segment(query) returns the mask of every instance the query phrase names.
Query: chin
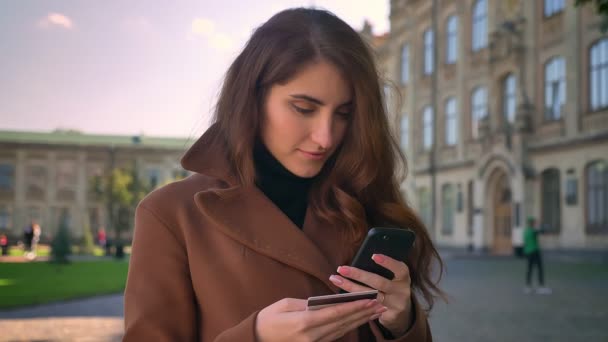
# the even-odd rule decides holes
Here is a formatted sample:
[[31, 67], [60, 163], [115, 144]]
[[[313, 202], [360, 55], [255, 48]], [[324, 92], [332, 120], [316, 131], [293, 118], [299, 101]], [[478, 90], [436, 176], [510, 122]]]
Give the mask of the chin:
[[306, 178], [312, 178], [316, 176], [320, 173], [321, 170], [319, 169], [301, 169], [297, 170], [290, 170], [292, 173], [299, 177]]

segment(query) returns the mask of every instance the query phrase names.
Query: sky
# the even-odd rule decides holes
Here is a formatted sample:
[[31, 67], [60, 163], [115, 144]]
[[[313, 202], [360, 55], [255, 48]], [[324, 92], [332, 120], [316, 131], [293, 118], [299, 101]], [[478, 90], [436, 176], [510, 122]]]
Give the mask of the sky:
[[224, 73], [242, 48], [253, 30], [280, 10], [291, 7], [312, 5], [332, 11], [356, 29], [360, 31], [366, 18], [373, 26], [374, 33], [381, 34], [388, 30], [389, 0], [294, 0], [218, 1], [196, 0], [105, 0], [101, 1], [65, 0], [0, 0], [0, 130], [51, 131], [57, 129], [75, 129], [86, 133], [186, 137], [195, 137], [203, 133], [207, 127]]

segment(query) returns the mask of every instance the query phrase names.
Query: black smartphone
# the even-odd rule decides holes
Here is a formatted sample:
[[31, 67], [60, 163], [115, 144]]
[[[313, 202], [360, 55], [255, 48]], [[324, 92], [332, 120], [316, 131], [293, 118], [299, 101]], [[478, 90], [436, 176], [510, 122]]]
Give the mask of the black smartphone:
[[405, 263], [410, 250], [414, 244], [415, 240], [415, 233], [409, 229], [375, 227], [370, 229], [364, 241], [352, 262], [351, 266], [376, 274], [391, 280], [394, 278], [393, 272], [375, 263], [372, 259], [372, 254], [382, 254]]

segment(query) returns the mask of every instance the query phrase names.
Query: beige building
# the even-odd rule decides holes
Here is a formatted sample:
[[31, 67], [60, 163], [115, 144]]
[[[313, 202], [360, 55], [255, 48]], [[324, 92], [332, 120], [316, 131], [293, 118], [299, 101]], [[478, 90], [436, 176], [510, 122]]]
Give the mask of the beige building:
[[74, 237], [81, 237], [85, 220], [89, 220], [93, 232], [108, 225], [105, 206], [100, 200], [93, 189], [92, 178], [107, 174], [113, 167], [137, 167], [139, 176], [150, 184], [160, 185], [173, 179], [183, 177], [187, 174], [179, 164], [180, 158], [192, 141], [185, 139], [159, 138], [144, 136], [109, 136], [84, 134], [72, 131], [57, 131], [49, 133], [6, 131], [0, 131], [0, 232], [7, 233], [15, 239], [20, 238], [24, 227], [35, 219], [42, 225], [43, 237], [47, 242], [56, 230], [60, 215], [67, 214], [69, 226]]
[[[390, 34], [374, 39], [380, 65], [390, 87], [386, 88], [389, 109], [395, 114], [395, 127], [409, 161], [409, 175], [402, 189], [418, 209], [439, 245], [505, 254], [522, 245], [522, 232], [527, 216], [535, 216], [547, 232], [541, 237], [545, 249], [564, 250], [608, 250], [608, 37], [599, 32], [599, 19], [592, 5], [576, 9], [572, 0], [390, 0]], [[371, 34], [369, 26], [362, 34]]]

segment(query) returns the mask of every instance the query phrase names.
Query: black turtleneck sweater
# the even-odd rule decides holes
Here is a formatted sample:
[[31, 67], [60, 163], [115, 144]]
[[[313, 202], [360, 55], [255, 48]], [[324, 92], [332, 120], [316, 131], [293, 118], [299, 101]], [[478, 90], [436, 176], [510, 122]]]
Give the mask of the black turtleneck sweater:
[[262, 143], [257, 142], [253, 154], [256, 171], [256, 185], [295, 225], [302, 229], [308, 204], [308, 194], [314, 178], [303, 178], [295, 175], [285, 168], [268, 150]]

